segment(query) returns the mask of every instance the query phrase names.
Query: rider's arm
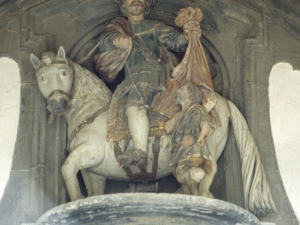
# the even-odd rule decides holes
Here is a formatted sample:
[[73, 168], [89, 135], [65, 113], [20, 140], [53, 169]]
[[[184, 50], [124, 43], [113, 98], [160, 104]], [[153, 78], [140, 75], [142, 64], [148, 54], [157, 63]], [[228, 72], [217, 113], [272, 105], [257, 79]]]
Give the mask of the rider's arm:
[[105, 31], [100, 37], [99, 42], [99, 46], [98, 48], [99, 52], [104, 52], [116, 49], [115, 45], [113, 43], [114, 37], [119, 34], [117, 32]]
[[176, 121], [175, 123], [175, 118], [173, 117], [172, 119], [168, 120], [165, 124], [165, 130], [167, 134], [171, 133], [173, 130], [175, 126]]
[[201, 131], [200, 133], [197, 141], [198, 145], [203, 146], [204, 146], [205, 142], [205, 139], [207, 135], [211, 133], [212, 129], [210, 123], [206, 121], [202, 121], [200, 127], [201, 125]]
[[168, 26], [164, 24], [160, 23], [158, 27], [155, 31], [155, 34], [153, 35], [157, 36], [162, 45], [168, 49], [177, 52], [184, 52], [186, 49], [188, 42], [183, 33], [179, 30], [175, 28]]
[[169, 120], [165, 123], [165, 130], [167, 134], [170, 134], [174, 129], [179, 122], [182, 116], [182, 112], [179, 112], [177, 113]]

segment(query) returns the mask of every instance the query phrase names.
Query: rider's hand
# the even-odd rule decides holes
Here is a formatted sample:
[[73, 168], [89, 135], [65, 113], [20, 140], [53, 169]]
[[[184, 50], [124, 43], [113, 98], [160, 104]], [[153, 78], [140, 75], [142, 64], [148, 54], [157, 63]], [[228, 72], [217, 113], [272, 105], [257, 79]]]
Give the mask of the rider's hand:
[[198, 34], [196, 35], [200, 37], [201, 35], [201, 30], [199, 22], [195, 20], [192, 20], [188, 21], [188, 22], [184, 24], [183, 28], [183, 32], [186, 38], [188, 39], [189, 35], [191, 35], [191, 33], [193, 33]]
[[130, 47], [131, 43], [131, 39], [127, 36], [121, 34], [117, 34], [117, 36], [116, 34], [113, 40], [113, 44], [116, 48], [127, 49]]

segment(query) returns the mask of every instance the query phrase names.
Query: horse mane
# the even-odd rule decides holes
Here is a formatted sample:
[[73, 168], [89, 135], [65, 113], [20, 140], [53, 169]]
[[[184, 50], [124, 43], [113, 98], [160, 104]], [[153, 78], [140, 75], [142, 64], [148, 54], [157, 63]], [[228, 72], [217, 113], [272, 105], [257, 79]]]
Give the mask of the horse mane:
[[69, 66], [74, 70], [75, 82], [74, 94], [73, 98], [76, 98], [81, 100], [83, 104], [87, 104], [96, 106], [96, 108], [98, 108], [97, 106], [103, 107], [107, 105], [111, 100], [111, 92], [107, 87], [104, 82], [93, 73], [76, 63], [71, 61], [72, 60], [68, 60]]
[[49, 66], [56, 63], [62, 63], [68, 65], [73, 69], [75, 86], [74, 88], [73, 99], [78, 99], [81, 105], [92, 106], [96, 110], [107, 105], [111, 100], [111, 91], [107, 87], [104, 82], [93, 73], [74, 62], [69, 59], [64, 59], [60, 58], [52, 52], [45, 52], [42, 54], [41, 65], [39, 66]]

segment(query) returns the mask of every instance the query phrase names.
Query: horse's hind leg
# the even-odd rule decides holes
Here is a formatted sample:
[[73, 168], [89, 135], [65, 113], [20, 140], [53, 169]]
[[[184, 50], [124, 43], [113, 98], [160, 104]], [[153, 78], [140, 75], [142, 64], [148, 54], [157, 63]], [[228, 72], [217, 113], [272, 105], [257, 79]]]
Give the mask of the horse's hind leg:
[[206, 174], [204, 178], [200, 181], [199, 190], [199, 195], [202, 196], [212, 198], [214, 198], [213, 194], [209, 191], [214, 178], [217, 171], [217, 164], [213, 159], [212, 164], [212, 170], [210, 174]]
[[84, 181], [88, 195], [88, 197], [94, 196], [101, 195], [104, 193], [106, 182], [106, 178], [104, 177], [88, 171], [86, 170], [81, 170], [81, 171]]

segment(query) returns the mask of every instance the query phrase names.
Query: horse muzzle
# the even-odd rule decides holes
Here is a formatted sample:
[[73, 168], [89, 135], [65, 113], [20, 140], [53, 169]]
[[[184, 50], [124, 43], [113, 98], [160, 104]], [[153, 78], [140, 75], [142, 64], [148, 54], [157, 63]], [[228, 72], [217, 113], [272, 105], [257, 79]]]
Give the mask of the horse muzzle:
[[71, 106], [70, 101], [70, 95], [67, 93], [63, 91], [59, 90], [55, 90], [48, 96], [47, 101], [47, 105], [48, 103], [47, 109], [53, 114], [57, 116], [59, 116], [63, 114], [69, 110]]

